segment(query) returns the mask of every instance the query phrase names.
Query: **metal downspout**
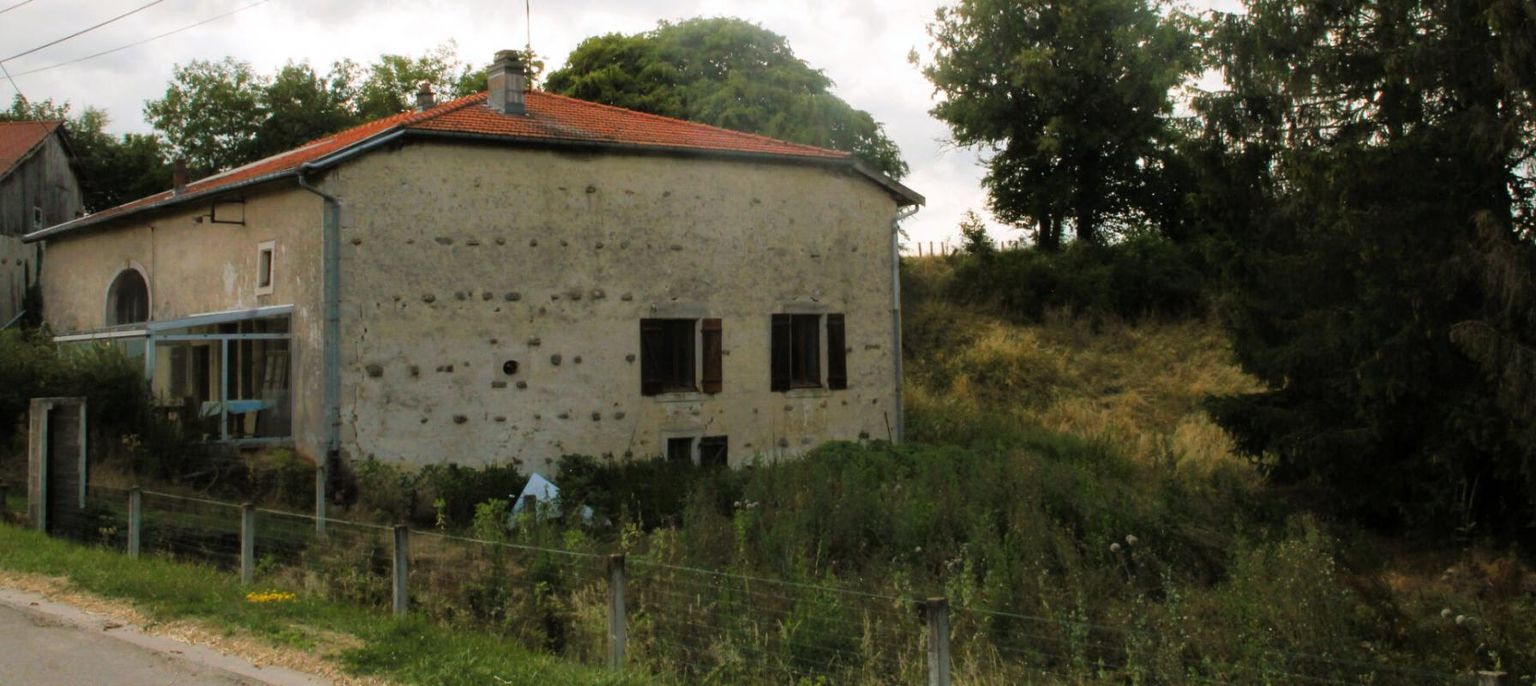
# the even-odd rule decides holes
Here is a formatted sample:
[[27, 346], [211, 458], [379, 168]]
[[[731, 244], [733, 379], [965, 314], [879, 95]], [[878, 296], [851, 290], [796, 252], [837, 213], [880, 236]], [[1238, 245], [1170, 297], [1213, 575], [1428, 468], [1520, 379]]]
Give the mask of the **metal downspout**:
[[892, 290], [891, 315], [892, 325], [892, 337], [896, 398], [896, 425], [892, 442], [899, 443], [904, 442], [905, 426], [905, 415], [903, 381], [903, 361], [900, 270], [900, 236], [899, 225], [901, 221], [912, 216], [919, 210], [920, 206], [912, 205], [898, 211], [891, 224]]
[[296, 177], [300, 187], [321, 197], [323, 201], [322, 296], [324, 313], [322, 338], [323, 350], [323, 402], [326, 432], [326, 452], [316, 471], [315, 514], [317, 531], [323, 532], [324, 528], [329, 471], [332, 463], [339, 455], [340, 409], [339, 405], [340, 385], [340, 315], [339, 311], [340, 269], [339, 251], [340, 247], [340, 203], [337, 198], [310, 184], [305, 175], [307, 168], [300, 170]]

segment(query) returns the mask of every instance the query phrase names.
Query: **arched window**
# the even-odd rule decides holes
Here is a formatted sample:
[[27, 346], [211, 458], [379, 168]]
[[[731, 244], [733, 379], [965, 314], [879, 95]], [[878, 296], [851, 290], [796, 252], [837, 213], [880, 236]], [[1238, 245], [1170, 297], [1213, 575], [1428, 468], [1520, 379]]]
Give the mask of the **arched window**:
[[136, 323], [147, 321], [149, 317], [149, 292], [148, 287], [141, 273], [135, 269], [125, 269], [116, 276], [109, 289], [107, 300], [107, 325], [111, 326]]

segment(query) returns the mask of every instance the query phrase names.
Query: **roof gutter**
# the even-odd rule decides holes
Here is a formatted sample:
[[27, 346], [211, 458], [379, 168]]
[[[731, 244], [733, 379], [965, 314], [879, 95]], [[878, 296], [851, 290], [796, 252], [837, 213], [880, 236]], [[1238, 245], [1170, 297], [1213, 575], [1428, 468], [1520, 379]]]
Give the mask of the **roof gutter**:
[[293, 172], [299, 187], [320, 197], [323, 203], [322, 218], [322, 289], [323, 311], [322, 345], [323, 349], [323, 405], [325, 432], [325, 456], [317, 460], [315, 498], [316, 531], [324, 532], [329, 475], [333, 461], [339, 459], [341, 419], [340, 400], [341, 371], [340, 274], [340, 238], [341, 200], [312, 184], [307, 176], [392, 142], [403, 135], [403, 129], [396, 129], [301, 166]]
[[204, 191], [196, 191], [178, 196], [174, 196], [120, 213], [109, 214], [105, 212], [89, 215], [24, 235], [22, 239], [22, 243], [34, 243], [61, 233], [77, 231], [98, 224], [135, 215], [144, 212], [176, 206], [200, 199], [207, 198], [288, 177], [297, 174], [293, 169], [262, 176]]
[[902, 338], [901, 286], [900, 277], [900, 222], [916, 213], [919, 209], [919, 205], [909, 205], [899, 210], [893, 219], [891, 225], [891, 312], [893, 369], [895, 381], [895, 405], [896, 419], [894, 433], [890, 438], [895, 443], [903, 443], [905, 434], [905, 413], [903, 383], [904, 368]]

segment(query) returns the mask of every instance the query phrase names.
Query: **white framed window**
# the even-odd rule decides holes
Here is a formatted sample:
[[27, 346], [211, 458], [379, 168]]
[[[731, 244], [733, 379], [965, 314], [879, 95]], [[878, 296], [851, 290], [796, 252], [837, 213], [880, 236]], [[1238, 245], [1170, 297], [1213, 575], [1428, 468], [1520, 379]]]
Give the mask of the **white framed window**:
[[275, 250], [275, 241], [268, 241], [258, 245], [256, 284], [256, 295], [270, 295], [274, 289]]

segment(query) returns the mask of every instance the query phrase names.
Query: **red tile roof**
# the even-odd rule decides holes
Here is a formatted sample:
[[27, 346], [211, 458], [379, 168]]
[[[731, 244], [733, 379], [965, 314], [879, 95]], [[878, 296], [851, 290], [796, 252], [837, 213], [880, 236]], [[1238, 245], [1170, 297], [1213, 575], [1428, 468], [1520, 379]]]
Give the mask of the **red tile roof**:
[[[538, 144], [611, 146], [686, 152], [737, 154], [819, 162], [854, 163], [851, 153], [800, 144], [595, 103], [539, 91], [526, 92], [527, 115], [505, 115], [485, 107], [486, 93], [471, 95], [422, 111], [410, 111], [366, 123], [247, 165], [189, 183], [181, 195], [166, 191], [28, 235], [28, 241], [156, 207], [174, 204], [233, 187], [293, 174], [306, 164], [325, 163], [325, 158], [383, 135], [401, 133], [475, 136]], [[920, 203], [920, 196], [880, 176], [876, 181], [898, 188]]]
[[0, 122], [0, 177], [7, 175], [17, 163], [61, 125], [62, 121], [16, 121], [14, 122]]

